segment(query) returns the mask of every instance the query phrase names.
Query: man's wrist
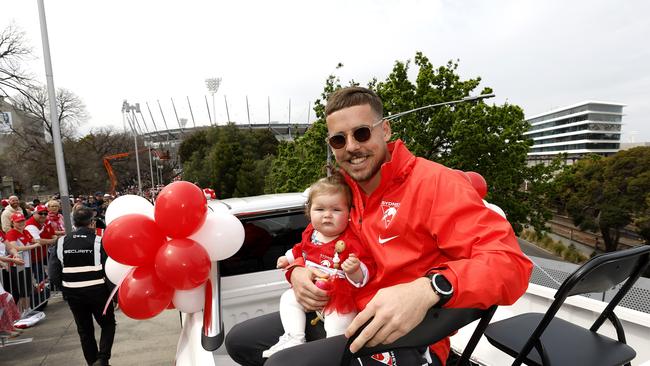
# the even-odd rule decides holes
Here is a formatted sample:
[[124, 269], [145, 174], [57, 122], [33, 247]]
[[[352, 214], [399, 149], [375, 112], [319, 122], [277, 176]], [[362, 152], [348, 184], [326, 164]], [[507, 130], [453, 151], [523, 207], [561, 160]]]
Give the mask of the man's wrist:
[[420, 285], [422, 289], [420, 292], [425, 295], [425, 299], [428, 308], [434, 307], [440, 300], [440, 297], [432, 290], [430, 281], [427, 277], [423, 277], [416, 280]]
[[454, 293], [453, 285], [440, 273], [432, 272], [427, 274], [425, 278], [429, 279], [429, 284], [432, 291], [437, 295], [438, 299], [435, 305], [437, 307], [442, 307], [450, 300]]
[[296, 270], [298, 270], [299, 271], [304, 269], [304, 267], [299, 265], [292, 265], [294, 264], [290, 265], [285, 269], [288, 271], [290, 271], [290, 275], [288, 279], [289, 281], [289, 283], [293, 284], [293, 278]]

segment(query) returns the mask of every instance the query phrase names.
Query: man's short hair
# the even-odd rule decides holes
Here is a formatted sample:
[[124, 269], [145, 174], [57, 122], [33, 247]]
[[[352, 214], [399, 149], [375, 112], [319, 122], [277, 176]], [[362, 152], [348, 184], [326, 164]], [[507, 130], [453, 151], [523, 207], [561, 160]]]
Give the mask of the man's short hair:
[[379, 96], [373, 91], [367, 88], [361, 87], [346, 87], [338, 90], [331, 94], [328, 99], [325, 111], [326, 116], [343, 109], [355, 106], [368, 104], [378, 117], [376, 118], [381, 118], [383, 115], [383, 105]]
[[89, 226], [93, 219], [95, 212], [89, 208], [85, 207], [79, 207], [73, 214], [73, 222], [76, 227], [82, 227]]

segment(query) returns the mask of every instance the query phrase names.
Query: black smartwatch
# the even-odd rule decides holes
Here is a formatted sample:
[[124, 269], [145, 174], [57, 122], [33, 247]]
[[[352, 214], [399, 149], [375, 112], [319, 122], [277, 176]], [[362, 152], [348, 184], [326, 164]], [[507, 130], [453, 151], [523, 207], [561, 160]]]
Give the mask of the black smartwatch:
[[429, 273], [426, 277], [430, 279], [432, 289], [440, 298], [439, 302], [434, 305], [434, 307], [440, 308], [450, 300], [454, 292], [452, 284], [440, 273]]

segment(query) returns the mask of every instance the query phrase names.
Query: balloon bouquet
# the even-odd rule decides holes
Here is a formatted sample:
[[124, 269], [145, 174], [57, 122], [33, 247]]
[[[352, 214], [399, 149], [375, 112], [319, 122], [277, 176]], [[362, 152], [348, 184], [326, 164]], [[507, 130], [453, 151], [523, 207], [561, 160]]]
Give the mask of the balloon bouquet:
[[[175, 308], [184, 313], [183, 329], [177, 350], [176, 365], [210, 364], [214, 362], [211, 353], [197, 346], [208, 336], [217, 336], [216, 345], [202, 347], [211, 350], [218, 348], [223, 339], [219, 299], [219, 286], [218, 261], [228, 258], [238, 251], [244, 240], [244, 229], [240, 221], [228, 212], [216, 212], [209, 210], [204, 192], [194, 184], [184, 181], [176, 181], [161, 189], [154, 206], [143, 197], [132, 195], [121, 196], [112, 202], [105, 215], [107, 226], [103, 239], [104, 248], [109, 257], [105, 265], [106, 277], [119, 288], [118, 302], [125, 315], [138, 320], [151, 318], [168, 308]], [[219, 334], [210, 334], [207, 328], [214, 330], [216, 325]]]

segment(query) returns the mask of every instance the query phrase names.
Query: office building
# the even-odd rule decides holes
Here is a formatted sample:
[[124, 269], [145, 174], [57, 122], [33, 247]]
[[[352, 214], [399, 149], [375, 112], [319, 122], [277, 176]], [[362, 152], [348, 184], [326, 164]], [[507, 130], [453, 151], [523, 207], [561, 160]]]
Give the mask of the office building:
[[528, 154], [528, 159], [531, 164], [549, 161], [561, 153], [566, 153], [567, 162], [571, 163], [585, 155], [592, 153], [607, 156], [614, 154], [619, 151], [623, 111], [624, 104], [606, 102], [587, 101], [532, 116], [525, 120], [531, 124], [530, 130], [524, 134], [534, 141]]

